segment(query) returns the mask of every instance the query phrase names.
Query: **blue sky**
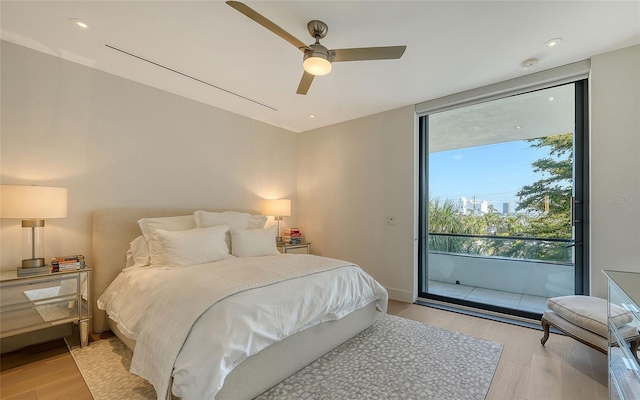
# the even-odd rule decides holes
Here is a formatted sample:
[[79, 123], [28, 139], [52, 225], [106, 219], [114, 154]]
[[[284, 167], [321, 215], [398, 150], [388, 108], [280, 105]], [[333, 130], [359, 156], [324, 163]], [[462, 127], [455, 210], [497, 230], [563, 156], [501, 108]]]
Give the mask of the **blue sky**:
[[430, 154], [429, 167], [429, 192], [431, 197], [438, 197], [442, 200], [449, 198], [456, 201], [461, 197], [472, 199], [475, 194], [477, 202], [486, 200], [501, 212], [503, 202], [511, 202], [514, 210], [517, 202], [516, 194], [522, 186], [533, 183], [543, 176], [539, 173], [533, 174], [531, 163], [548, 155], [546, 149], [532, 148], [528, 142], [521, 140], [489, 145], [445, 151]]

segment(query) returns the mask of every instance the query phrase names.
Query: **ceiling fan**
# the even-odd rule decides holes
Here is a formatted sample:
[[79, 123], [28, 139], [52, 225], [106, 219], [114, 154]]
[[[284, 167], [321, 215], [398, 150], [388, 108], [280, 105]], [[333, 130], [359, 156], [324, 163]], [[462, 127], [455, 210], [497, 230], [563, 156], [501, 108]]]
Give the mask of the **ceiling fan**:
[[396, 46], [342, 49], [329, 50], [318, 41], [325, 37], [328, 31], [328, 27], [323, 21], [313, 20], [307, 23], [307, 27], [311, 36], [315, 39], [315, 43], [307, 45], [290, 34], [274, 23], [243, 3], [236, 1], [227, 1], [226, 3], [233, 8], [282, 38], [290, 43], [304, 53], [303, 60], [304, 72], [296, 93], [306, 95], [315, 76], [326, 75], [332, 70], [331, 62], [338, 62], [389, 59], [399, 59], [406, 50], [406, 46]]

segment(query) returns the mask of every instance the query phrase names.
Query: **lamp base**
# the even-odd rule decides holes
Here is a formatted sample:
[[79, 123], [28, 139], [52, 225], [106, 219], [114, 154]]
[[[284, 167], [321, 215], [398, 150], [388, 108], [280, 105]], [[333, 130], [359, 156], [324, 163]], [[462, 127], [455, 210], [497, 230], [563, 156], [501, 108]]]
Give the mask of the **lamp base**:
[[279, 236], [277, 237], [276, 238], [276, 244], [279, 246], [287, 244], [281, 239], [283, 238]]
[[36, 268], [45, 266], [45, 263], [44, 258], [33, 258], [29, 259], [23, 259], [22, 262], [22, 268]]
[[17, 268], [17, 276], [27, 276], [36, 275], [47, 274], [51, 273], [49, 265], [44, 265], [46, 266], [38, 267], [32, 267], [28, 268], [20, 267]]

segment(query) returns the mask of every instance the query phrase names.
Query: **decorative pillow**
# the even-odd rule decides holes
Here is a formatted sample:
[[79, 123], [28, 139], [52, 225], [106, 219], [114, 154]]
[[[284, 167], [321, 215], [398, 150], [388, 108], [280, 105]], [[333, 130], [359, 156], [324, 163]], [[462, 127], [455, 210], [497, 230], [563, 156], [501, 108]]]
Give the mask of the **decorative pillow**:
[[193, 215], [187, 215], [185, 216], [153, 218], [144, 218], [138, 221], [140, 227], [144, 237], [148, 243], [151, 265], [154, 266], [158, 263], [162, 263], [162, 250], [157, 238], [156, 231], [160, 229], [168, 231], [182, 231], [196, 228], [196, 223]]
[[[247, 213], [242, 213], [229, 211], [223, 212], [208, 212], [199, 210], [194, 213], [196, 223], [196, 227], [200, 228], [218, 225], [227, 225], [231, 228], [243, 229], [247, 229], [251, 218], [251, 215]], [[228, 247], [232, 250], [232, 244], [230, 235], [228, 232], [225, 238]]]
[[147, 266], [150, 264], [150, 260], [149, 247], [147, 242], [143, 235], [139, 236], [130, 243], [130, 247], [126, 254], [127, 258], [126, 265], [124, 271], [131, 269], [136, 268]]
[[266, 229], [244, 229], [230, 228], [233, 245], [232, 250], [232, 255], [239, 257], [253, 257], [279, 254], [276, 248], [276, 225]]
[[217, 225], [212, 227], [192, 229], [183, 231], [170, 231], [159, 229], [156, 231], [159, 242], [162, 248], [162, 262], [155, 266], [170, 267], [176, 267], [207, 263], [221, 260], [232, 257], [225, 242], [225, 235], [229, 228], [227, 225]]

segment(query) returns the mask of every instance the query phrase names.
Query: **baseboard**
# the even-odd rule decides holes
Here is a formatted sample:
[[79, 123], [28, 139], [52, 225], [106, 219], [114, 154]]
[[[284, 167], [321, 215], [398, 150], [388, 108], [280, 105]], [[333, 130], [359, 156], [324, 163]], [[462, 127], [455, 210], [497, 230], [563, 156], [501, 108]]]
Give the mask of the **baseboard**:
[[385, 289], [387, 290], [390, 299], [407, 303], [413, 303], [416, 299], [414, 296], [413, 292], [410, 292], [392, 288], [386, 287]]
[[[414, 304], [425, 306], [476, 317], [492, 320], [542, 331], [542, 327], [539, 320], [533, 320], [512, 315], [505, 314], [449, 303], [440, 302], [435, 300], [418, 298]], [[551, 326], [550, 332], [563, 335], [563, 333]]]

